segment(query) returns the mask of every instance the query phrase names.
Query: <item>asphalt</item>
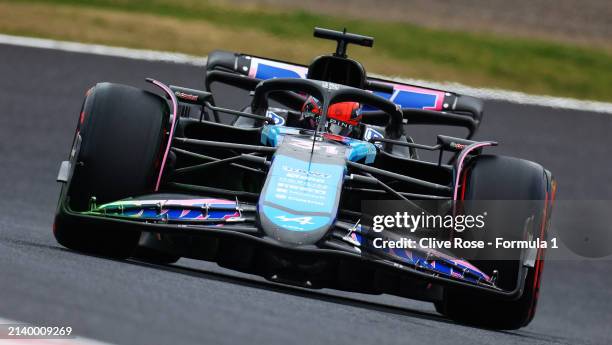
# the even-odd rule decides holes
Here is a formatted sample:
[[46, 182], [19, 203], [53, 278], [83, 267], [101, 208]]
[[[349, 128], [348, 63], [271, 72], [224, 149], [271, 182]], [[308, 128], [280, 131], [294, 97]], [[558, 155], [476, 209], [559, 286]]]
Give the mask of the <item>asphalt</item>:
[[[130, 261], [119, 261], [80, 254], [64, 249], [55, 242], [50, 229], [60, 187], [55, 182], [59, 162], [66, 158], [85, 89], [99, 81], [111, 81], [145, 87], [144, 78], [149, 76], [174, 84], [197, 88], [202, 86], [202, 69], [197, 67], [0, 45], [0, 239], [0, 317], [43, 325], [69, 325], [81, 336], [119, 344], [419, 344], [612, 344], [612, 267], [609, 261], [550, 261], [545, 268], [538, 314], [529, 327], [513, 332], [499, 332], [458, 325], [438, 315], [430, 304], [392, 297], [351, 294], [327, 290], [313, 291], [273, 284], [258, 278], [222, 269], [212, 264], [183, 259], [175, 265], [159, 266]], [[559, 199], [612, 199], [612, 165], [609, 160], [611, 150], [612, 115], [570, 111], [490, 101], [478, 139], [496, 139], [501, 143], [496, 152], [530, 159], [541, 163], [553, 172], [559, 181]], [[417, 139], [425, 142], [433, 140], [429, 132], [415, 131]], [[236, 96], [229, 93], [225, 101], [236, 106]]]

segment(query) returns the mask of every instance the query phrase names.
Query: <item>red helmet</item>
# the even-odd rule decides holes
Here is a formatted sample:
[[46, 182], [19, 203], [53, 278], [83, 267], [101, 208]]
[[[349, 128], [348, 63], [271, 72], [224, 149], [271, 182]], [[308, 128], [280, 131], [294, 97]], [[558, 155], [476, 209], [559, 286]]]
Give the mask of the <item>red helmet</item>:
[[[340, 102], [332, 105], [328, 108], [327, 115], [327, 122], [325, 126], [329, 133], [347, 136], [352, 132], [353, 127], [359, 125], [361, 121], [361, 105], [357, 102]], [[309, 97], [302, 108], [302, 113], [307, 117], [314, 117], [316, 122], [312, 124], [318, 123], [318, 119], [321, 114], [321, 104], [315, 97]]]

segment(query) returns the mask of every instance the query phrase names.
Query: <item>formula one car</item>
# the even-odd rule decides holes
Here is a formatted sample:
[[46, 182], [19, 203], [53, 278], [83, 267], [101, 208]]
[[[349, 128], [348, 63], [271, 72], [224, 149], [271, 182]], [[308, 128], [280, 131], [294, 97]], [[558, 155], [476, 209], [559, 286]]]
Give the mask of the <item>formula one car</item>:
[[[147, 78], [163, 95], [119, 84], [99, 83], [86, 93], [68, 160], [61, 163], [58, 178], [62, 185], [53, 231], [59, 244], [74, 250], [118, 258], [133, 258], [167, 265], [184, 257], [216, 262], [222, 267], [258, 275], [274, 282], [312, 288], [329, 288], [373, 294], [390, 294], [434, 302], [439, 312], [455, 320], [491, 328], [514, 329], [527, 325], [534, 316], [544, 259], [543, 248], [514, 250], [511, 258], [501, 258], [489, 250], [486, 258], [478, 252], [466, 260], [465, 253], [419, 248], [379, 248], [372, 243], [376, 237], [397, 238], [392, 231], [373, 232], [361, 201], [397, 200], [417, 209], [420, 201], [435, 201], [448, 215], [466, 211], [455, 204], [462, 200], [530, 200], [534, 206], [506, 209], [488, 217], [492, 224], [507, 224], [477, 233], [452, 235], [489, 241], [499, 237], [545, 239], [555, 187], [551, 173], [536, 163], [482, 152], [496, 142], [471, 140], [483, 117], [483, 102], [469, 96], [369, 77], [361, 64], [346, 55], [348, 43], [372, 47], [372, 37], [317, 28], [314, 36], [337, 41], [336, 53], [318, 57], [308, 66], [218, 50], [208, 55], [204, 90], [187, 89]], [[466, 139], [439, 135], [436, 145], [417, 144], [410, 136], [422, 124], [464, 127], [468, 132]], [[219, 106], [211, 87], [217, 82], [245, 91], [244, 107], [232, 109]], [[431, 161], [419, 157], [426, 150], [440, 153]]]

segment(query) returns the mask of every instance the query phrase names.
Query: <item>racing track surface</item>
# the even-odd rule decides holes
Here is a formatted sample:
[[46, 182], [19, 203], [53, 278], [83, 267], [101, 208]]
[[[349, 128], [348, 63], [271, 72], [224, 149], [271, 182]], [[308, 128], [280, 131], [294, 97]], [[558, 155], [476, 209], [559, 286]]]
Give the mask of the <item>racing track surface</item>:
[[[0, 45], [0, 278], [0, 318], [50, 325], [70, 325], [81, 336], [121, 344], [424, 344], [612, 344], [612, 268], [609, 262], [548, 262], [545, 269], [539, 311], [533, 323], [527, 328], [514, 332], [497, 332], [458, 325], [439, 316], [430, 304], [390, 297], [349, 294], [326, 290], [312, 291], [272, 284], [261, 279], [221, 269], [212, 264], [183, 259], [173, 266], [156, 266], [133, 261], [123, 262], [80, 254], [61, 248], [52, 237], [51, 225], [59, 188], [54, 181], [60, 161], [66, 157], [84, 91], [98, 81], [114, 81], [145, 87], [144, 78], [150, 76], [174, 84], [197, 88], [202, 86], [202, 70], [196, 67]], [[497, 151], [538, 161], [555, 173], [559, 181], [561, 199], [611, 199], [612, 193], [610, 153], [612, 116], [495, 102], [489, 104], [479, 138], [498, 139], [502, 144]]]

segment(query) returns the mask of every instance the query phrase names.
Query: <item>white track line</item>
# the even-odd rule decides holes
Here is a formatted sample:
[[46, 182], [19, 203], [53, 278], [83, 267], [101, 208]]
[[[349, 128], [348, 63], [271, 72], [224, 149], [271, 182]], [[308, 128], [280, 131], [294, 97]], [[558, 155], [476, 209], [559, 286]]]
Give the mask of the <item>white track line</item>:
[[117, 47], [94, 44], [90, 44], [66, 41], [6, 35], [0, 33], [0, 44], [4, 44], [37, 48], [50, 49], [72, 52], [109, 56], [150, 61], [163, 62], [169, 62], [181, 64], [187, 64], [199, 66], [205, 66], [207, 58], [179, 53]]
[[[533, 95], [517, 91], [489, 88], [477, 88], [453, 82], [438, 82], [416, 79], [412, 79], [397, 77], [389, 77], [393, 80], [401, 82], [454, 92], [461, 94], [468, 95], [484, 99], [504, 101], [521, 104], [550, 107], [563, 109], [612, 114], [612, 103], [602, 102], [598, 101], [582, 100], [542, 95]], [[379, 76], [382, 78], [390, 78], [386, 76]]]
[[[38, 345], [112, 345], [108, 343], [77, 336], [73, 338], [51, 339], [39, 339], [18, 337], [12, 338], [7, 337], [7, 334], [0, 334], [0, 345], [23, 345], [27, 344]], [[6, 325], [35, 326], [31, 324], [0, 318], [0, 327], [2, 332], [5, 333], [8, 331]], [[60, 326], [60, 323], [49, 326]], [[78, 329], [73, 331], [78, 332]]]
[[[521, 104], [551, 107], [555, 108], [612, 114], [612, 103], [556, 97], [543, 95], [532, 95], [521, 92], [498, 89], [472, 87], [457, 83], [449, 82], [436, 82], [414, 79], [408, 79], [396, 77], [378, 76], [383, 78], [450, 91], [486, 99], [506, 101]], [[16, 36], [0, 34], [0, 44], [4, 44], [38, 48], [51, 49], [72, 52], [92, 54], [125, 58], [152, 61], [167, 62], [200, 66], [205, 66], [207, 58], [179, 53], [108, 46], [95, 44], [89, 44], [74, 42]]]

